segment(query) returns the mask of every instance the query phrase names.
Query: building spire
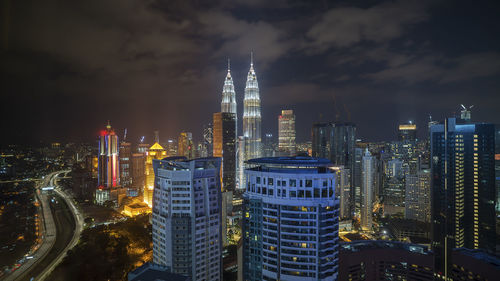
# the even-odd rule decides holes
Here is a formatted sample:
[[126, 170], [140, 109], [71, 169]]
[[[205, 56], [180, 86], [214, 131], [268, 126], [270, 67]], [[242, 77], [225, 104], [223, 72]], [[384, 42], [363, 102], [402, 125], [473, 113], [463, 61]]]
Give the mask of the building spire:
[[253, 51], [251, 51], [251, 65], [253, 68]]
[[230, 72], [230, 58], [228, 58], [228, 72]]

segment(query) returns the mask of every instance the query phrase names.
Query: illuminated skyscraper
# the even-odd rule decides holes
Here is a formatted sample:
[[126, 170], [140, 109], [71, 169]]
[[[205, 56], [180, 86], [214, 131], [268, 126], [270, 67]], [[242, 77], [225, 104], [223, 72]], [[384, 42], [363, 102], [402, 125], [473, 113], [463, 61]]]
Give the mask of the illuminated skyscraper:
[[120, 185], [120, 181], [119, 174], [120, 176], [119, 163], [119, 145], [118, 138], [108, 121], [106, 128], [105, 130], [100, 131], [98, 157], [98, 188], [96, 191], [96, 204], [102, 204], [106, 201], [111, 200], [111, 191]]
[[243, 134], [247, 139], [246, 141], [247, 159], [259, 158], [261, 155], [261, 109], [258, 82], [253, 66], [253, 54], [252, 56], [250, 69], [248, 73], [244, 95], [243, 124]]
[[278, 145], [280, 156], [295, 156], [296, 152], [296, 146], [295, 115], [293, 114], [293, 110], [282, 110], [282, 114], [278, 118], [279, 123], [278, 130], [279, 132], [278, 137], [279, 135]]
[[446, 279], [452, 272], [451, 249], [458, 248], [482, 249], [488, 251], [495, 251], [496, 244], [495, 223], [495, 176], [494, 165], [495, 141], [493, 124], [465, 122], [454, 118], [446, 118], [444, 123], [431, 126], [431, 179], [432, 247], [435, 254], [435, 272]]
[[363, 230], [372, 231], [372, 215], [374, 186], [375, 166], [375, 160], [367, 149], [366, 149], [362, 159], [362, 173], [361, 196], [361, 227]]
[[207, 158], [188, 160], [183, 157], [172, 157], [153, 161], [154, 171], [156, 176], [155, 183], [152, 216], [153, 263], [169, 267], [172, 272], [190, 277], [190, 280], [222, 281], [222, 250], [221, 211], [220, 158]]
[[224, 82], [224, 84], [222, 94], [221, 108], [221, 112], [234, 113], [237, 117], [237, 109], [236, 96], [234, 88], [233, 80], [231, 76], [229, 60], [228, 61], [228, 70], [226, 78]]
[[244, 194], [242, 233], [243, 247], [243, 280], [302, 280], [306, 281], [319, 280], [337, 280], [338, 270], [339, 218], [339, 201], [335, 195], [335, 171], [330, 168], [331, 164], [329, 160], [306, 157], [276, 157], [253, 159], [248, 161], [249, 167], [245, 172], [247, 176], [246, 192]]
[[167, 153], [165, 149], [156, 141], [148, 150], [146, 154], [145, 173], [145, 181], [144, 194], [143, 192], [144, 198], [144, 202], [148, 204], [151, 208], [152, 204], [152, 201], [154, 185], [154, 181], [155, 177], [153, 167], [153, 159], [162, 159], [167, 157]]

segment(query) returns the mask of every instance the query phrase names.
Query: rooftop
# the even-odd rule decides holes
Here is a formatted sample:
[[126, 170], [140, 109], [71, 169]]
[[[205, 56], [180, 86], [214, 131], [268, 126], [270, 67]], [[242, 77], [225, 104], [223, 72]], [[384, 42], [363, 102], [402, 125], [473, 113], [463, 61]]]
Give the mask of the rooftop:
[[150, 263], [146, 263], [132, 271], [128, 275], [128, 280], [131, 281], [188, 281], [191, 279], [188, 277], [176, 274], [170, 273], [167, 267]]
[[377, 240], [363, 240], [359, 241], [347, 242], [340, 243], [340, 250], [343, 251], [359, 252], [360, 250], [367, 249], [397, 249], [426, 255], [431, 254], [427, 247], [422, 245], [405, 243], [393, 241]]
[[485, 251], [476, 249], [459, 248], [453, 250], [461, 253], [461, 254], [469, 256], [473, 258], [490, 264], [496, 267], [496, 268], [500, 270], [500, 257], [486, 253]]
[[301, 156], [297, 156], [293, 157], [270, 157], [251, 159], [246, 162], [252, 164], [264, 164], [287, 165], [295, 166], [318, 167], [327, 167], [332, 165], [329, 159], [317, 158]]

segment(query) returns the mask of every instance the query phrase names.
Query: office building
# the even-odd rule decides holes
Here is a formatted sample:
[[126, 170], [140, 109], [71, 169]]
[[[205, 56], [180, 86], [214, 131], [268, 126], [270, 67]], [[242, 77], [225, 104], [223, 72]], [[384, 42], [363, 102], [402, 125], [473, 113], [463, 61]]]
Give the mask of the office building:
[[155, 182], [155, 176], [153, 166], [153, 159], [162, 159], [167, 157], [167, 153], [165, 149], [156, 141], [148, 150], [146, 154], [145, 171], [145, 186], [143, 192], [143, 199], [146, 204], [151, 207], [152, 205]]
[[278, 117], [278, 147], [280, 156], [296, 156], [296, 141], [295, 120], [295, 116], [292, 110], [282, 110], [282, 114]]
[[247, 159], [252, 159], [261, 157], [261, 109], [259, 89], [255, 71], [253, 65], [253, 56], [252, 54], [250, 69], [248, 73], [244, 95], [243, 120], [243, 136], [247, 138], [245, 144], [247, 152]]
[[[170, 157], [177, 156], [178, 151], [177, 150], [177, 141], [173, 139], [168, 139], [167, 142], [166, 147], [167, 155]], [[211, 140], [211, 136], [210, 134], [210, 138]]]
[[203, 145], [207, 152], [207, 157], [212, 157], [213, 151], [213, 125], [210, 121], [210, 123], [204, 126], [203, 129]]
[[153, 263], [170, 268], [172, 273], [188, 276], [192, 280], [209, 280], [213, 281], [222, 280], [221, 205], [220, 167], [221, 163], [220, 158], [204, 158], [189, 160], [184, 157], [171, 157], [160, 160], [154, 159], [153, 164], [155, 175], [155, 184], [153, 201], [152, 220], [153, 246]]
[[450, 277], [451, 263], [451, 249], [456, 248], [482, 249], [493, 252], [496, 246], [495, 221], [495, 203], [496, 199], [495, 186], [494, 154], [495, 150], [494, 124], [465, 122], [455, 118], [446, 118], [444, 123], [431, 126], [431, 166], [432, 242], [432, 247], [435, 254], [435, 270], [438, 275], [446, 278]]
[[339, 202], [335, 195], [335, 171], [330, 169], [331, 165], [330, 160], [305, 157], [278, 157], [254, 159], [248, 161], [249, 168], [245, 171], [247, 180], [246, 190], [243, 196], [244, 202], [242, 233], [243, 233], [243, 280], [337, 280], [338, 270], [338, 226]]
[[232, 214], [232, 205], [233, 193], [236, 188], [236, 114], [227, 112], [213, 113], [213, 156], [222, 158], [222, 199], [222, 224], [223, 236], [222, 234], [223, 245], [227, 245], [227, 216]]
[[[338, 122], [336, 123], [330, 122], [328, 123], [314, 123], [312, 129], [312, 137], [311, 152], [313, 157], [316, 157], [330, 159], [333, 164], [338, 166], [341, 165], [350, 171], [351, 175], [350, 184], [352, 188], [350, 197], [355, 199], [356, 185], [355, 179], [361, 177], [355, 173], [359, 170], [355, 168], [355, 158], [356, 136], [356, 128], [355, 124], [348, 122]], [[355, 204], [348, 207], [351, 209], [350, 213], [353, 213], [355, 209]], [[356, 200], [350, 200], [354, 204]], [[359, 156], [362, 156], [362, 150]]]
[[361, 228], [366, 231], [371, 231], [372, 229], [373, 204], [374, 188], [375, 164], [375, 160], [371, 153], [366, 149], [362, 159], [362, 172], [361, 195], [361, 216], [360, 214], [361, 222]]
[[[436, 279], [433, 261], [434, 254], [423, 245], [390, 241], [372, 240], [370, 241], [355, 241], [347, 243], [341, 243], [339, 253], [339, 280], [416, 280], [425, 281], [444, 280], [439, 278]], [[500, 260], [498, 257], [491, 255], [479, 250], [473, 250], [461, 248], [452, 250], [453, 262], [449, 280], [496, 280], [500, 273]]]
[[398, 129], [398, 141], [412, 141], [412, 142], [416, 141], [417, 137], [416, 136], [417, 130], [417, 126], [410, 121], [408, 124], [400, 124]]
[[178, 156], [180, 156], [185, 157], [189, 159], [193, 159], [194, 157], [195, 151], [193, 143], [192, 133], [190, 132], [181, 132], [179, 136], [178, 143]]
[[145, 183], [145, 164], [146, 160], [145, 155], [144, 153], [133, 153], [131, 157], [131, 171], [132, 187], [137, 190], [138, 194], [143, 194]]
[[236, 182], [236, 119], [236, 115], [233, 113], [218, 112], [213, 114], [213, 157], [222, 157], [222, 191], [235, 191]]
[[120, 163], [120, 182], [123, 187], [130, 187], [132, 183], [132, 179], [130, 169], [131, 158], [132, 152], [131, 148], [131, 144], [132, 143], [123, 141], [121, 142], [120, 143], [119, 153]]
[[120, 184], [119, 155], [119, 145], [118, 138], [108, 121], [106, 129], [101, 131], [99, 138], [98, 161], [98, 187], [96, 190], [96, 204], [102, 204], [109, 200], [113, 200], [111, 193], [118, 188]]
[[263, 142], [263, 157], [275, 157], [276, 155], [276, 144], [271, 133], [267, 133], [264, 135]]
[[405, 191], [405, 218], [407, 219], [416, 220], [429, 223], [430, 221], [431, 207], [430, 200], [431, 196], [430, 185], [431, 178], [430, 177], [430, 170], [424, 168], [415, 175], [407, 175], [405, 182], [406, 186]]

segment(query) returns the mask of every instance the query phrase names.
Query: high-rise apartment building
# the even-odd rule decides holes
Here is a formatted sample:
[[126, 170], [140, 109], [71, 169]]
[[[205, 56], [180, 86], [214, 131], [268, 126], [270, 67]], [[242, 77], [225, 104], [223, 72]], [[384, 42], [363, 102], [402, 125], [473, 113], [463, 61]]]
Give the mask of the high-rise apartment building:
[[225, 112], [213, 113], [213, 157], [222, 157], [222, 191], [234, 191], [236, 184], [236, 114]]
[[253, 65], [253, 56], [252, 54], [250, 69], [248, 73], [244, 95], [243, 120], [243, 136], [247, 138], [245, 144], [247, 152], [247, 159], [259, 158], [261, 155], [261, 109], [259, 88], [255, 71]]
[[351, 194], [350, 173], [350, 169], [345, 169], [344, 166], [333, 166], [332, 168], [336, 173], [336, 195], [340, 200], [340, 219], [348, 219], [352, 217], [351, 211], [351, 201], [352, 203]]
[[360, 214], [361, 221], [361, 227], [363, 230], [372, 231], [373, 202], [374, 190], [375, 164], [375, 159], [367, 149], [366, 149], [364, 154], [362, 158], [362, 172], [361, 195], [361, 209], [360, 207], [361, 215]]
[[105, 201], [112, 200], [110, 193], [120, 185], [119, 148], [118, 136], [116, 135], [109, 122], [108, 123], [105, 130], [101, 130], [99, 138], [98, 161], [98, 187], [96, 191], [96, 204], [103, 204]]
[[337, 280], [338, 270], [338, 226], [339, 202], [335, 195], [335, 171], [330, 169], [331, 165], [330, 160], [305, 157], [278, 157], [268, 158], [252, 159], [248, 161], [249, 167], [246, 171], [247, 184], [244, 196], [243, 224], [242, 228], [243, 240], [243, 280]]
[[155, 176], [155, 184], [153, 202], [152, 227], [153, 237], [153, 263], [169, 267], [172, 273], [189, 276], [191, 280], [206, 280], [217, 281], [222, 279], [221, 208], [220, 165], [220, 158], [207, 158], [188, 160], [184, 157], [172, 157], [161, 160], [153, 160]]
[[496, 199], [494, 165], [495, 141], [493, 124], [464, 122], [463, 120], [452, 118], [446, 118], [444, 123], [431, 126], [431, 167], [432, 247], [435, 254], [435, 267], [436, 273], [444, 278], [448, 278], [451, 270], [451, 249], [463, 247], [473, 249], [482, 249], [493, 252], [496, 246], [495, 223], [495, 211], [494, 207]]
[[280, 156], [295, 156], [296, 152], [296, 141], [295, 120], [295, 116], [292, 110], [282, 110], [282, 114], [278, 117], [278, 147]]
[[425, 222], [430, 222], [430, 216], [431, 212], [430, 207], [430, 198], [431, 194], [430, 189], [430, 180], [431, 182], [430, 174], [430, 170], [426, 169], [422, 169], [415, 175], [407, 174], [405, 182], [406, 186], [405, 191], [405, 218]]

